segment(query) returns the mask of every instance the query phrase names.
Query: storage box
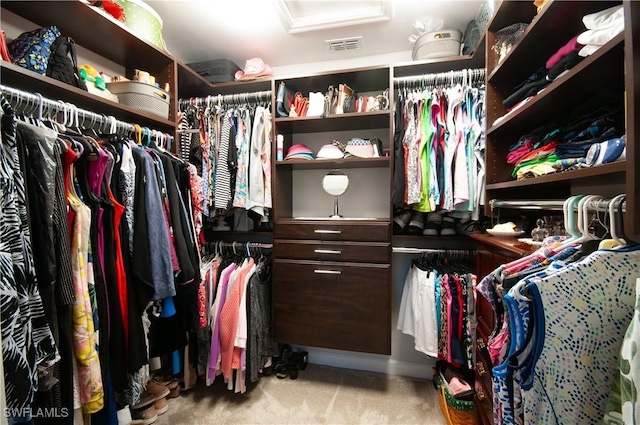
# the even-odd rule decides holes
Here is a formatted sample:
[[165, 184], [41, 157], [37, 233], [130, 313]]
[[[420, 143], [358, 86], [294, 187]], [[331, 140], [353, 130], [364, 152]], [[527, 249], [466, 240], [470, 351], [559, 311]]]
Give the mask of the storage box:
[[460, 31], [456, 30], [442, 30], [440, 31], [425, 33], [417, 39], [414, 45], [412, 56], [414, 60], [421, 60], [438, 58], [450, 56], [456, 56], [460, 55], [460, 48], [462, 35]]
[[107, 83], [107, 87], [111, 93], [117, 95], [120, 103], [142, 111], [168, 119], [169, 113], [170, 96], [168, 92], [148, 84], [135, 81], [124, 81], [120, 82], [113, 82]]
[[236, 72], [241, 69], [232, 61], [225, 59], [212, 60], [186, 64], [192, 69], [213, 83], [217, 83], [234, 81]]
[[125, 13], [125, 24], [136, 36], [152, 43], [159, 49], [166, 51], [166, 46], [162, 34], [163, 22], [159, 14], [152, 8], [142, 0], [115, 0], [123, 9]]

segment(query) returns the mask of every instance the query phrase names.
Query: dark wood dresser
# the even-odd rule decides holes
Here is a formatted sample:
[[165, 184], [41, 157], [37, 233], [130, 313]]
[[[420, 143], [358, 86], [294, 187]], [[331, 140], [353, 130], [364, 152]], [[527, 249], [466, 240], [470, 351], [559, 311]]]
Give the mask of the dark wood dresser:
[[[494, 327], [495, 321], [493, 310], [484, 297], [478, 295], [476, 301], [476, 362], [474, 367], [476, 374], [476, 393], [475, 398], [478, 423], [484, 425], [493, 424], [492, 365], [486, 349], [487, 341]], [[501, 265], [526, 255], [533, 251], [534, 247], [520, 242], [515, 238], [501, 238], [492, 236], [488, 234], [471, 235], [477, 241], [476, 254], [476, 271], [478, 282]]]
[[390, 224], [388, 220], [317, 220], [281, 219], [276, 224], [274, 238], [274, 318], [276, 339], [280, 342], [326, 348], [391, 355], [391, 271]]

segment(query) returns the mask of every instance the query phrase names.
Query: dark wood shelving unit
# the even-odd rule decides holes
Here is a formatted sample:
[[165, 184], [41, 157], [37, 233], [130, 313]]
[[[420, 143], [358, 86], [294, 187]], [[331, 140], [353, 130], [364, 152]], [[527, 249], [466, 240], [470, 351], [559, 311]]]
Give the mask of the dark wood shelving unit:
[[536, 7], [531, 4], [524, 7], [511, 4], [518, 2], [506, 1], [501, 2], [495, 14], [496, 18], [489, 24], [489, 32], [493, 35], [497, 31], [511, 24], [521, 22], [529, 24], [523, 35], [500, 64], [490, 63], [496, 59], [491, 55], [487, 55], [488, 82], [492, 83], [496, 82], [517, 84], [525, 79], [542, 65], [559, 48], [568, 42], [571, 38], [585, 30], [580, 18], [584, 15], [606, 9], [613, 6], [613, 2], [603, 1], [583, 1], [549, 1], [536, 16]]
[[339, 131], [369, 129], [388, 127], [391, 114], [390, 110], [379, 110], [381, 111], [358, 112], [330, 115], [326, 117], [284, 117], [275, 119], [275, 124], [280, 132], [306, 133], [311, 132], [334, 131]]
[[3, 85], [15, 88], [27, 87], [29, 92], [37, 92], [50, 99], [64, 99], [80, 108], [107, 115], [112, 115], [123, 121], [132, 122], [155, 129], [172, 133], [175, 126], [174, 122], [104, 98], [46, 76], [31, 71], [8, 62], [0, 62], [1, 81]]
[[296, 159], [277, 161], [275, 164], [277, 168], [308, 169], [319, 169], [342, 168], [381, 168], [390, 166], [390, 157], [369, 158], [365, 158], [349, 157], [351, 158], [333, 160], [329, 159], [320, 159], [312, 160]]
[[518, 188], [523, 188], [531, 186], [542, 185], [553, 183], [564, 182], [568, 183], [573, 180], [586, 179], [595, 178], [599, 180], [610, 178], [608, 176], [616, 174], [624, 174], [627, 167], [626, 161], [617, 162], [593, 167], [574, 170], [562, 172], [531, 178], [494, 183], [486, 183], [486, 189], [490, 191], [499, 189]]
[[168, 51], [161, 50], [152, 44], [136, 36], [121, 22], [100, 11], [100, 9], [80, 1], [15, 1], [3, 0], [0, 6], [41, 26], [56, 25], [65, 36], [72, 37], [78, 44], [99, 55], [128, 68], [149, 69], [151, 64], [172, 65], [174, 60]]
[[[624, 69], [622, 65], [624, 58], [624, 34], [619, 34], [595, 53], [585, 59], [566, 74], [556, 79], [530, 101], [515, 111], [509, 114], [501, 121], [487, 129], [486, 135], [504, 134], [517, 137], [521, 133], [524, 126], [535, 128], [541, 123], [564, 117], [578, 104], [591, 98], [595, 92], [601, 90], [601, 84], [594, 85], [593, 81], [609, 82], [624, 81]], [[617, 63], [621, 66], [610, 66]]]

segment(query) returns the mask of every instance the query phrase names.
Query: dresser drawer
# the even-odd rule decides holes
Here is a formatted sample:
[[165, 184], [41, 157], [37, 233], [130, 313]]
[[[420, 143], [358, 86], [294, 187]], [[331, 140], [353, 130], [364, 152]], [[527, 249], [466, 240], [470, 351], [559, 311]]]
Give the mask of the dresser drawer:
[[365, 242], [350, 242], [291, 240], [275, 240], [273, 250], [274, 258], [303, 259], [325, 261], [361, 262], [374, 263], [390, 263], [390, 245], [387, 243]]
[[274, 259], [273, 292], [274, 322], [276, 340], [280, 343], [286, 343], [381, 354], [391, 354], [391, 298], [390, 265], [357, 264]]
[[274, 238], [279, 239], [333, 240], [335, 241], [386, 242], [390, 242], [390, 225], [388, 221], [350, 221], [344, 220], [336, 221], [332, 220], [322, 221], [290, 221], [276, 221], [274, 229]]

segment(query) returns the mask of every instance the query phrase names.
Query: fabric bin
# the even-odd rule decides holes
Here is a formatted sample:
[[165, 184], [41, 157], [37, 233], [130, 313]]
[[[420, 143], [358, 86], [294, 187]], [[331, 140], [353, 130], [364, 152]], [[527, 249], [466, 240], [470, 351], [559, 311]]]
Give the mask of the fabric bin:
[[125, 13], [125, 25], [138, 37], [150, 42], [160, 49], [166, 51], [166, 46], [162, 34], [163, 22], [159, 14], [152, 8], [142, 0], [115, 0], [123, 9]]
[[236, 72], [242, 70], [233, 62], [226, 59], [218, 59], [188, 64], [186, 65], [208, 80], [213, 83], [217, 83], [234, 81]]
[[113, 82], [107, 83], [107, 87], [111, 93], [117, 95], [120, 103], [142, 111], [168, 119], [169, 115], [170, 96], [169, 93], [149, 84], [133, 81], [124, 81], [120, 82]]

